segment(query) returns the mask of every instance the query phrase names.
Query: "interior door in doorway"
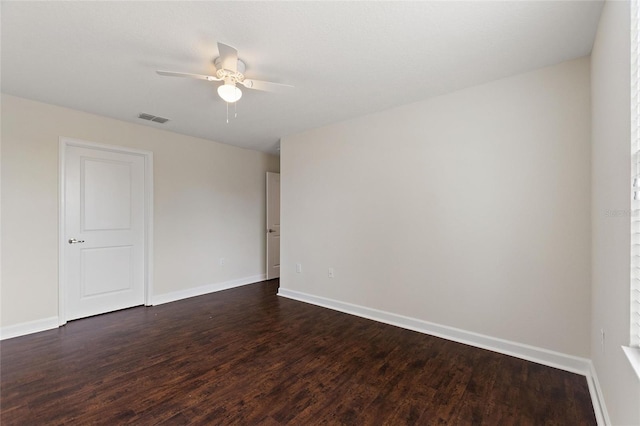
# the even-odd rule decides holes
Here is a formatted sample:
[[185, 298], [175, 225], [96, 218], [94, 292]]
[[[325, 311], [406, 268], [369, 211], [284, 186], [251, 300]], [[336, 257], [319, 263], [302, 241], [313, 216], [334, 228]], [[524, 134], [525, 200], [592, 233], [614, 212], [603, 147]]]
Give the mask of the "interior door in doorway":
[[144, 304], [145, 287], [145, 159], [143, 155], [82, 146], [67, 145], [64, 154], [65, 173], [64, 178], [64, 262], [63, 294], [65, 302], [65, 320], [71, 320]]
[[267, 214], [267, 279], [272, 279], [280, 277], [280, 174], [267, 172], [266, 184]]

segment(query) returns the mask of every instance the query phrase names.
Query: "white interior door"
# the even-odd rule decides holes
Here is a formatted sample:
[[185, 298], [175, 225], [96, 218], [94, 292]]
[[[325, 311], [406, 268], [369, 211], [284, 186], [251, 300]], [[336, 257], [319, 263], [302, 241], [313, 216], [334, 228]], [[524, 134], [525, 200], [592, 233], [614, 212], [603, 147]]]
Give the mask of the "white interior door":
[[90, 147], [83, 147], [66, 145], [64, 155], [65, 172], [64, 179], [64, 272], [63, 279], [66, 321], [144, 304], [145, 288], [145, 156], [131, 153], [117, 152]]
[[267, 179], [266, 191], [267, 207], [267, 279], [279, 278], [280, 274], [280, 174], [267, 172]]

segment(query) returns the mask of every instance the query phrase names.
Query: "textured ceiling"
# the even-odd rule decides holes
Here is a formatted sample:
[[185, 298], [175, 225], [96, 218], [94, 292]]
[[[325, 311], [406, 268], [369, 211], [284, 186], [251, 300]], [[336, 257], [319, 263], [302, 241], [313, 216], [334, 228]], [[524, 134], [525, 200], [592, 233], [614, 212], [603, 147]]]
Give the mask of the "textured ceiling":
[[[602, 1], [402, 2], [78, 2], [1, 2], [1, 61], [2, 92], [243, 147], [274, 152], [280, 137], [320, 126], [583, 56], [591, 52]], [[226, 104], [216, 95], [216, 82], [157, 76], [155, 69], [214, 74], [213, 60], [217, 55], [217, 40], [236, 47], [247, 65], [247, 77], [296, 85], [294, 90], [283, 93], [269, 93], [246, 90], [237, 105], [238, 118], [226, 123]], [[137, 119], [140, 111], [172, 119], [165, 126]]]

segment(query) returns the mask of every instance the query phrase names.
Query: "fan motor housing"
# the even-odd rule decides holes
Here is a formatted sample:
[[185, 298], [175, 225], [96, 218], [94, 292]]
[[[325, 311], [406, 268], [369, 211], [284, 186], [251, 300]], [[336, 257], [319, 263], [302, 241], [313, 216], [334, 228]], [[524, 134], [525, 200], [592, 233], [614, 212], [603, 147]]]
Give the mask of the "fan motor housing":
[[[242, 60], [238, 59], [237, 68], [237, 73], [242, 74], [244, 74], [246, 67], [245, 63]], [[217, 70], [222, 70], [221, 65], [222, 59], [223, 58], [219, 57], [214, 60], [214, 66], [215, 64]]]

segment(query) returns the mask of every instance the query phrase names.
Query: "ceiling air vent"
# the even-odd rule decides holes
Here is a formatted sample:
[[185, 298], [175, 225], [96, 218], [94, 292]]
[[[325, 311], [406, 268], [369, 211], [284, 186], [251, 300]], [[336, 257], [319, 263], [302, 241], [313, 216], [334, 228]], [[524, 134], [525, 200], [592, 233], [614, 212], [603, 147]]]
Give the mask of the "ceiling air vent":
[[140, 113], [137, 117], [144, 120], [156, 122], [162, 124], [166, 123], [170, 119], [164, 117], [156, 116], [150, 114], [144, 113]]

